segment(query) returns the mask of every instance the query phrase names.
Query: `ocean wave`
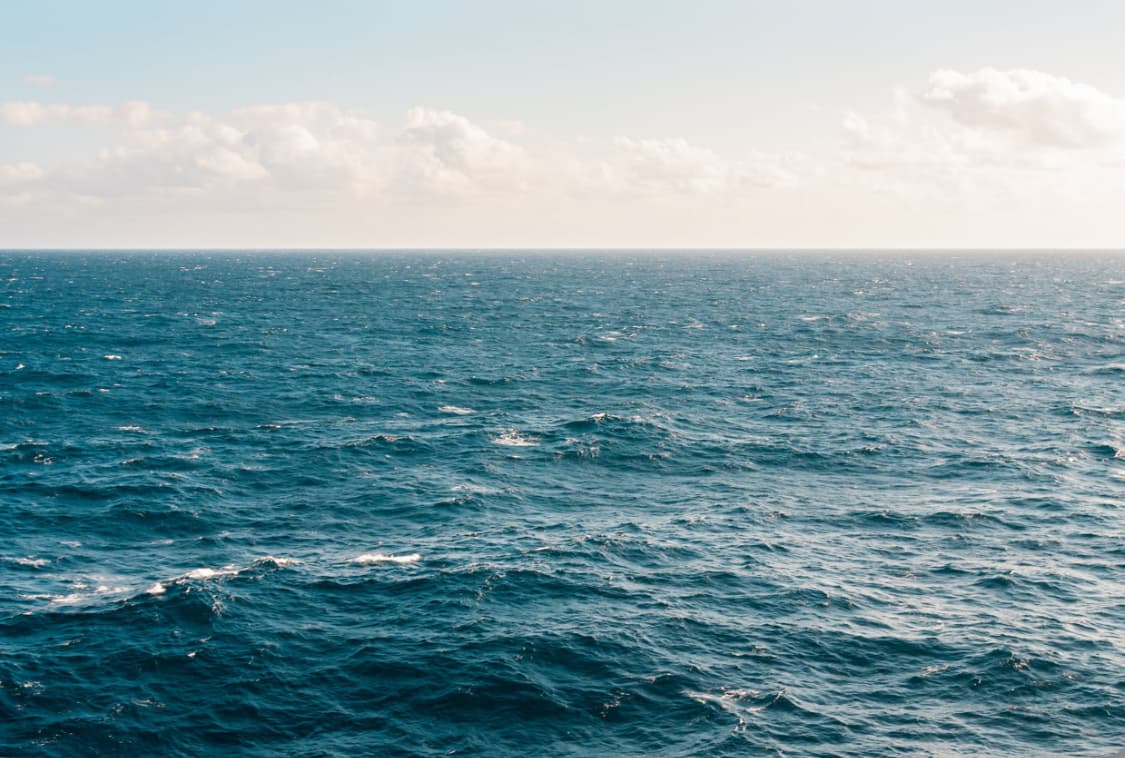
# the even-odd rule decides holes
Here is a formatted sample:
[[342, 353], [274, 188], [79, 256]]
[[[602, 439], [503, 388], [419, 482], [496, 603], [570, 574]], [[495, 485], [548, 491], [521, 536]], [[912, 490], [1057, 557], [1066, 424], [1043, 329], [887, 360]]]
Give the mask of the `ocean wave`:
[[492, 438], [493, 443], [499, 445], [513, 447], [534, 447], [540, 444], [539, 438], [527, 435], [525, 435], [513, 428], [509, 428], [499, 433], [496, 437]]
[[461, 407], [452, 405], [443, 405], [438, 408], [439, 412], [456, 415], [469, 415], [476, 412], [474, 409]]
[[375, 553], [364, 553], [354, 558], [353, 562], [362, 565], [380, 564], [384, 563], [401, 564], [399, 565], [418, 563], [421, 559], [421, 555], [417, 553], [398, 555], [386, 554], [377, 552]]
[[0, 753], [203, 755], [234, 750], [250, 754], [719, 755], [1102, 755], [1121, 731], [1120, 487], [1125, 479], [1121, 288], [1125, 258], [1049, 255], [1020, 267], [983, 257], [783, 254], [412, 254], [347, 255], [319, 253], [0, 253], [8, 342], [0, 360], [0, 526], [7, 536], [0, 565]]

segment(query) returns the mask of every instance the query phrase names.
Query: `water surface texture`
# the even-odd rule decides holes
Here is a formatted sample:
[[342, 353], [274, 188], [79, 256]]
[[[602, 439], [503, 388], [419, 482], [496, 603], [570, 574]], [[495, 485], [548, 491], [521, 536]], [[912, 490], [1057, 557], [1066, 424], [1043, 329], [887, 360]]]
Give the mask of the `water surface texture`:
[[0, 755], [465, 755], [1108, 756], [1125, 746], [1125, 257], [1108, 255], [667, 254], [0, 253]]

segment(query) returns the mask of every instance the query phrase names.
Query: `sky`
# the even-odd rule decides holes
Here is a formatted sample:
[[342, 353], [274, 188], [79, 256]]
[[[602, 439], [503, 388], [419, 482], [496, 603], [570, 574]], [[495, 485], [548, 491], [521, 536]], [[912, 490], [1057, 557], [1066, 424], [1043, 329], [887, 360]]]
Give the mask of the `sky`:
[[1125, 236], [1118, 199], [1125, 196], [1125, 5], [1119, 2], [831, 0], [643, 0], [482, 0], [162, 2], [13, 0], [0, 4], [0, 248], [201, 247], [322, 248], [1123, 248]]

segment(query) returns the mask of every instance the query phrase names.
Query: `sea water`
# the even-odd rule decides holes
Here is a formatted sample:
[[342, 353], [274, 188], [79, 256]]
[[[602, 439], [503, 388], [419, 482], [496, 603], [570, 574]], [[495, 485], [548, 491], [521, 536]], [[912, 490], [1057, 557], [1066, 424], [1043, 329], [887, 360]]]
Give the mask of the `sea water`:
[[0, 755], [463, 755], [1108, 756], [1125, 746], [1125, 256], [1087, 253], [443, 253], [0, 252]]

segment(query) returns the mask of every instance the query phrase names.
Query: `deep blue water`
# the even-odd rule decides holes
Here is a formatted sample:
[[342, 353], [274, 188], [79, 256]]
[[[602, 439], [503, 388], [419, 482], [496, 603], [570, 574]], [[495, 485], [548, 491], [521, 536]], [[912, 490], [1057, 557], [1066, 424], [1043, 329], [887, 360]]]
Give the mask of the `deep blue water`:
[[93, 253], [0, 252], [0, 755], [464, 755], [1109, 756], [1125, 742], [1125, 256], [1043, 254], [762, 255]]

